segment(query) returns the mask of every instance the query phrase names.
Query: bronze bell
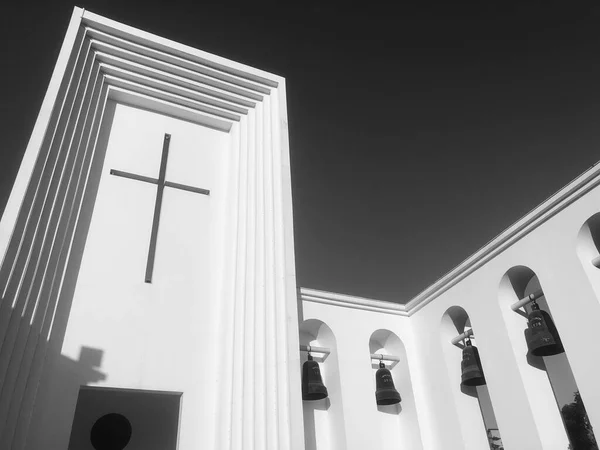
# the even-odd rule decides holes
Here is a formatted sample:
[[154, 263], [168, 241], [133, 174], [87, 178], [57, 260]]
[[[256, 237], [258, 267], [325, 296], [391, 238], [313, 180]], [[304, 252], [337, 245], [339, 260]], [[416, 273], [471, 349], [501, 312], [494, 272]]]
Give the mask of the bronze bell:
[[524, 330], [528, 348], [531, 354], [535, 356], [549, 356], [563, 353], [564, 349], [555, 325], [548, 312], [539, 309], [539, 305], [534, 301], [531, 305], [531, 311], [528, 316], [528, 328]]
[[478, 386], [485, 385], [486, 383], [483, 372], [479, 355], [477, 348], [472, 346], [470, 339], [467, 339], [465, 347], [463, 349], [461, 367], [462, 374], [461, 377], [461, 386]]
[[320, 400], [328, 397], [327, 389], [323, 383], [320, 371], [319, 365], [315, 360], [314, 362], [312, 356], [309, 352], [308, 359], [303, 365], [302, 382], [302, 396], [303, 400]]
[[385, 367], [384, 363], [380, 361], [379, 368], [376, 373], [376, 401], [377, 405], [390, 405], [399, 403], [401, 400], [400, 394], [395, 388], [391, 372]]

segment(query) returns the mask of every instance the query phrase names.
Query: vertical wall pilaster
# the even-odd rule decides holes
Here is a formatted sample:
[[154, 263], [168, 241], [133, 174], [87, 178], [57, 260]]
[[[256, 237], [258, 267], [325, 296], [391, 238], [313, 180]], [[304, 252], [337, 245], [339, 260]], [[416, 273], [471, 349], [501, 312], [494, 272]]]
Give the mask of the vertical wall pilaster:
[[224, 406], [221, 410], [221, 416], [227, 422], [231, 416], [230, 430], [222, 428], [220, 442], [225, 442], [230, 449], [300, 449], [304, 448], [298, 371], [299, 355], [296, 360], [291, 355], [290, 348], [295, 348], [294, 356], [298, 354], [298, 325], [294, 262], [292, 245], [291, 198], [287, 142], [287, 125], [280, 115], [280, 91], [274, 91], [250, 112], [246, 121], [240, 123], [240, 137], [237, 210], [231, 210], [237, 224], [235, 228], [235, 273], [230, 277], [236, 282], [231, 301], [232, 323], [231, 360], [222, 368], [232, 371], [230, 392], [231, 408]]

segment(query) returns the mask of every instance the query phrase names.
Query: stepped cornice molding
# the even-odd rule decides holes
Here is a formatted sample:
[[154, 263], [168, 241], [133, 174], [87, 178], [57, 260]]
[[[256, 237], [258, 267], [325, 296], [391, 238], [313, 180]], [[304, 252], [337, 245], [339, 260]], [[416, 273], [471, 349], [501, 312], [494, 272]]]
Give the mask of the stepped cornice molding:
[[366, 298], [324, 291], [306, 288], [300, 288], [299, 294], [302, 301], [312, 302], [363, 310], [404, 316], [408, 316], [405, 305], [385, 301]]
[[415, 313], [466, 277], [537, 228], [541, 225], [600, 184], [600, 164], [597, 163], [591, 167], [501, 233], [449, 272], [405, 304], [370, 299], [304, 288], [299, 289], [302, 301], [308, 301], [410, 316]]
[[[216, 261], [222, 268], [222, 293], [214, 302], [219, 305], [223, 355], [217, 367], [219, 381], [224, 386], [216, 413], [219, 417], [215, 448], [229, 449], [276, 448], [287, 450], [303, 448], [301, 396], [293, 386], [300, 386], [294, 247], [285, 79], [280, 77], [119, 23], [75, 7], [58, 59], [0, 224], [0, 384], [0, 448], [23, 448], [47, 350], [56, 335], [53, 318], [61, 314], [63, 280], [76, 265], [70, 265], [72, 242], [85, 234], [78, 230], [88, 187], [100, 182], [90, 174], [102, 150], [100, 128], [110, 116], [112, 100], [207, 126], [229, 134], [223, 206], [222, 249]], [[32, 324], [26, 333], [22, 323]], [[266, 370], [265, 359], [273, 362]]]

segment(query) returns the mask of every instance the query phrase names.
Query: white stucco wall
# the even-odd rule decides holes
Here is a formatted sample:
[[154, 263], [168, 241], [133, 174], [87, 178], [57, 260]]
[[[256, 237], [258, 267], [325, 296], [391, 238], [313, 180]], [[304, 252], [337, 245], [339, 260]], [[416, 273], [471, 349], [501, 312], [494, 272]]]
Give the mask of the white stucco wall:
[[[487, 445], [476, 400], [460, 392], [460, 350], [448, 343], [453, 331], [442, 318], [452, 306], [465, 309], [475, 333], [498, 426], [506, 450], [566, 449], [566, 439], [546, 374], [526, 364], [523, 331], [526, 321], [509, 308], [519, 297], [507, 274], [516, 267], [526, 267], [538, 276], [593, 427], [600, 429], [599, 353], [592, 351], [600, 319], [600, 272], [589, 260], [598, 255], [598, 224], [590, 220], [600, 206], [599, 169], [592, 169], [405, 306], [303, 289], [299, 318], [297, 308], [285, 87], [284, 79], [140, 31], [76, 8], [43, 105], [0, 226], [0, 290], [0, 448], [14, 449], [65, 448], [79, 384], [183, 392], [179, 449], [206, 445], [221, 449], [303, 449], [307, 427], [307, 448], [480, 450]], [[166, 189], [153, 285], [142, 282], [153, 206], [154, 186], [108, 175], [110, 168], [156, 177], [163, 133], [173, 136], [167, 179], [211, 189], [211, 197]], [[323, 363], [324, 380], [331, 388], [329, 403], [311, 412], [300, 400], [300, 342], [331, 347], [332, 353]], [[368, 355], [373, 351], [395, 353], [401, 360], [391, 370], [403, 401], [397, 410], [377, 408], [374, 396], [376, 368]]]
[[[217, 360], [218, 346], [207, 346], [205, 342], [220, 342], [219, 335], [214, 325], [218, 319], [219, 294], [215, 269], [216, 254], [221, 253], [225, 177], [224, 156], [230, 145], [228, 133], [125, 105], [115, 104], [114, 117], [107, 117], [104, 131], [110, 133], [93, 213], [81, 263], [61, 354], [76, 361], [83, 346], [102, 351], [101, 366], [105, 379], [96, 383], [85, 380], [85, 384], [127, 388], [183, 392], [179, 442], [182, 448], [211, 445], [214, 439], [216, 402], [215, 394], [219, 389], [213, 364], [206, 362]], [[36, 411], [41, 421], [33, 424], [38, 441], [55, 448], [65, 448], [78, 389], [65, 374], [58, 360], [45, 385], [49, 394], [45, 407]], [[145, 283], [144, 279], [157, 185], [110, 175], [110, 169], [118, 169], [157, 179], [161, 158], [164, 133], [171, 134], [166, 180], [209, 189], [209, 196], [165, 187], [161, 213], [154, 272], [152, 283]], [[62, 427], [66, 433], [56, 433]]]
[[[489, 390], [505, 449], [565, 449], [567, 445], [557, 407], [550, 389], [526, 389], [529, 383], [539, 386], [548, 380], [545, 372], [528, 368], [525, 358], [526, 349], [523, 331], [526, 326], [526, 320], [510, 310], [510, 304], [519, 299], [515, 293], [510, 300], [505, 299], [507, 286], [501, 284], [504, 274], [513, 267], [523, 265], [533, 270], [537, 275], [565, 347], [566, 352], [592, 424], [598, 429], [600, 406], [598, 402], [599, 389], [594, 375], [600, 367], [600, 360], [591, 349], [597, 338], [594, 332], [600, 319], [600, 306], [586, 272], [594, 274], [598, 270], [591, 265], [591, 260], [581, 261], [577, 255], [577, 238], [582, 225], [599, 209], [600, 189], [594, 189], [508, 248], [482, 267], [449, 289], [411, 317], [411, 322], [427, 357], [421, 361], [424, 377], [418, 380], [419, 389], [428, 390], [434, 384], [448, 384], [439, 379], [444, 353], [452, 351], [450, 344], [444, 349], [437, 336], [440, 320], [445, 310], [454, 305], [461, 306], [468, 312], [477, 340]], [[437, 402], [430, 397], [426, 421], [438, 431], [431, 435], [430, 448], [443, 448], [450, 443], [458, 448], [470, 438], [464, 434], [480, 432], [478, 427], [456, 427], [456, 402]], [[456, 393], [460, 386], [454, 383], [444, 387]], [[457, 356], [456, 373], [460, 370]], [[462, 430], [462, 436], [457, 435], [457, 430]]]
[[[347, 449], [383, 448], [387, 449], [400, 448], [421, 449], [421, 435], [412, 385], [415, 379], [410, 363], [418, 347], [414, 340], [408, 317], [309, 301], [305, 300], [302, 305], [303, 311], [302, 320], [307, 321], [314, 319], [321, 321], [330, 329], [336, 340], [337, 346], [328, 359], [336, 358], [336, 365], [328, 366], [327, 361], [323, 365], [327, 372], [326, 383], [332, 378], [339, 378], [340, 392], [335, 391], [330, 397], [331, 406], [322, 416], [337, 433], [343, 433]], [[392, 369], [395, 385], [402, 398], [400, 408], [378, 408], [375, 401], [375, 373], [378, 367], [370, 358], [371, 351], [380, 351], [381, 347], [372, 341], [373, 333], [383, 329], [390, 331], [398, 337], [400, 343], [384, 349], [381, 353], [391, 354], [394, 349], [401, 360]], [[339, 448], [327, 446], [326, 442], [317, 440], [316, 445], [310, 449]], [[305, 409], [312, 407], [311, 402], [304, 402]], [[317, 339], [312, 345], [322, 344]], [[331, 369], [340, 371], [332, 374]], [[317, 423], [317, 427], [325, 425]]]
[[[551, 312], [563, 342], [568, 360], [592, 425], [596, 430], [600, 429], [600, 390], [596, 376], [600, 367], [600, 357], [594, 350], [600, 318], [600, 271], [590, 261], [599, 254], [596, 242], [600, 242], [598, 219], [599, 203], [598, 172], [596, 168], [583, 175], [471, 258], [405, 306], [324, 293], [317, 295], [310, 290], [302, 290], [304, 318], [323, 320], [336, 335], [343, 394], [344, 415], [349, 448], [378, 447], [384, 437], [377, 434], [382, 422], [378, 419], [371, 394], [372, 382], [363, 348], [371, 330], [387, 328], [399, 336], [405, 346], [418, 424], [422, 443], [404, 445], [396, 448], [480, 450], [488, 446], [478, 400], [461, 392], [460, 383], [461, 350], [448, 341], [465, 329], [443, 318], [455, 307], [463, 308], [475, 334], [474, 344], [478, 347], [497, 424], [505, 450], [566, 450], [568, 442], [551, 385], [546, 372], [527, 363], [525, 337], [526, 319], [509, 307], [532, 289], [518, 274], [536, 274], [545, 295], [539, 303]], [[545, 360], [549, 370], [565, 374], [564, 363], [555, 358]], [[395, 379], [404, 401], [406, 388], [404, 380]], [[555, 394], [561, 403], [566, 399], [564, 392]]]
[[[207, 446], [225, 449], [303, 449], [302, 414], [300, 393], [290, 387], [299, 384], [298, 325], [285, 83], [283, 78], [189, 47], [75, 8], [59, 58], [0, 226], [0, 287], [3, 297], [0, 306], [0, 449], [65, 448], [79, 384], [182, 392], [182, 408], [179, 449]], [[156, 178], [164, 132], [173, 135], [167, 175], [170, 181], [211, 189], [211, 197], [165, 188], [153, 284], [142, 283], [154, 203], [155, 186], [109, 175], [111, 167]]]

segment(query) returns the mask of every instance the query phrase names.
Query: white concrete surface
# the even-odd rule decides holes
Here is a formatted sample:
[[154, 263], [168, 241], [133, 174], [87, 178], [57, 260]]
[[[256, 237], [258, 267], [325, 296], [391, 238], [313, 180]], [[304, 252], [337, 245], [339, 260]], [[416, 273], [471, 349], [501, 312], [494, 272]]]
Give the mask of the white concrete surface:
[[[591, 263], [599, 254], [600, 230], [598, 223], [600, 171], [594, 166], [404, 306], [302, 288], [304, 319], [321, 320], [336, 333], [341, 378], [347, 377], [344, 405], [349, 448], [383, 445], [372, 434], [384, 421], [364, 413], [375, 404], [369, 395], [370, 385], [360, 367], [369, 365], [358, 356], [364, 329], [371, 330], [385, 328], [398, 335], [405, 346], [415, 401], [416, 421], [419, 425], [423, 448], [428, 450], [457, 449], [478, 450], [487, 446], [479, 402], [460, 391], [460, 349], [450, 343], [451, 339], [472, 326], [481, 357], [492, 406], [505, 449], [567, 449], [568, 440], [559, 412], [559, 406], [567, 402], [568, 392], [554, 392], [549, 378], [568, 384], [570, 377], [567, 360], [586, 407], [591, 425], [600, 430], [600, 392], [595, 375], [600, 367], [600, 358], [593, 350], [600, 319], [600, 270]], [[566, 350], [566, 356], [545, 358], [549, 374], [528, 363], [524, 334], [526, 319], [509, 308], [514, 302], [541, 287], [545, 295], [538, 303], [552, 314]], [[461, 323], [450, 319], [454, 310], [463, 311], [465, 319]], [[401, 378], [396, 384], [403, 397], [407, 384]]]
[[[0, 307], [0, 449], [66, 448], [79, 385], [182, 391], [179, 447], [303, 449], [302, 412], [299, 385], [298, 325], [285, 86], [283, 78], [194, 49], [75, 8], [58, 61], [8, 204], [0, 224], [0, 287], [3, 297]], [[108, 174], [111, 168], [157, 178], [163, 133], [173, 135], [166, 179], [212, 190], [209, 197], [168, 188], [163, 199], [153, 284], [143, 283], [156, 186]]]
[[[80, 385], [182, 393], [178, 449], [343, 449], [480, 450], [488, 446], [478, 400], [460, 391], [460, 350], [449, 341], [472, 326], [486, 378], [492, 408], [506, 450], [565, 450], [568, 444], [548, 374], [526, 361], [525, 319], [509, 306], [539, 286], [545, 294], [539, 303], [554, 316], [568, 359], [545, 361], [554, 377], [569, 364], [595, 430], [600, 429], [599, 353], [592, 351], [600, 319], [600, 270], [590, 262], [600, 255], [600, 166], [594, 166], [405, 305], [306, 289], [296, 292], [289, 155], [284, 79], [126, 26], [76, 8], [4, 215], [0, 223], [0, 448], [9, 450], [67, 448]], [[166, 179], [212, 190], [209, 197], [166, 188], [161, 219], [153, 284], [143, 282], [154, 200], [155, 185], [109, 175], [111, 168], [157, 177], [163, 133], [173, 135]], [[300, 367], [306, 356], [299, 344], [331, 348], [331, 353], [320, 361], [330, 399], [317, 404], [300, 401]], [[402, 400], [399, 407], [377, 407], [374, 396], [376, 363], [369, 356], [376, 352], [400, 357], [390, 368]]]

